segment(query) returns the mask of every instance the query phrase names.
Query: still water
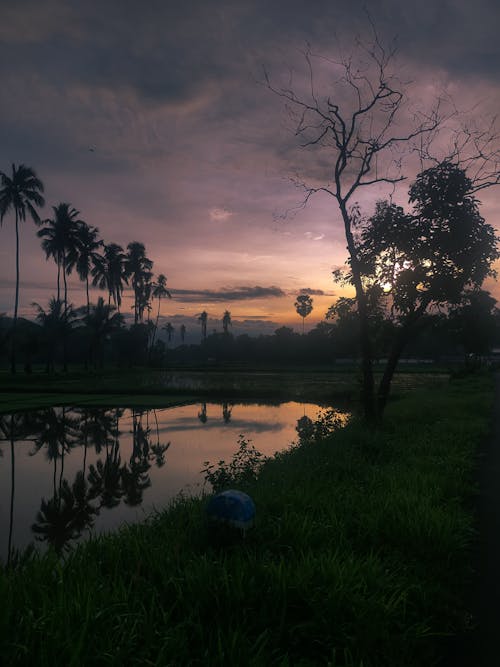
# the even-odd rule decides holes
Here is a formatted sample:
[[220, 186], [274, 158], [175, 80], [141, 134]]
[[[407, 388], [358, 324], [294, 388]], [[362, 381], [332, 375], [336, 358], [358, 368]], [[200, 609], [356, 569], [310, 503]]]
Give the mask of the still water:
[[268, 456], [286, 448], [297, 439], [297, 422], [305, 415], [314, 420], [321, 411], [320, 405], [288, 402], [279, 404], [230, 404], [202, 403], [162, 409], [51, 408], [34, 412], [0, 415], [0, 561], [6, 562], [9, 550], [22, 549], [32, 543], [41, 549], [51, 542], [60, 552], [89, 535], [113, 530], [122, 524], [141, 520], [155, 509], [162, 509], [178, 493], [195, 494], [210, 490], [201, 471], [205, 462], [216, 463], [222, 459], [229, 461], [237, 448], [238, 435], [243, 434], [259, 451]]

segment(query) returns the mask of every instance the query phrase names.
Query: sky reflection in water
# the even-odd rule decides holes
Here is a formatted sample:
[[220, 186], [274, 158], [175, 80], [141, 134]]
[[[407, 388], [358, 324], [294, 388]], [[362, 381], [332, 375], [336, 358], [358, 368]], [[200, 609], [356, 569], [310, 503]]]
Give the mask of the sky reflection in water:
[[[297, 440], [297, 420], [306, 415], [314, 420], [320, 410], [318, 405], [289, 402], [277, 405], [204, 403], [165, 409], [145, 410], [86, 408], [77, 409], [53, 408], [30, 413], [0, 416], [0, 560], [6, 561], [9, 549], [23, 548], [35, 540], [38, 546], [51, 542], [60, 550], [89, 534], [112, 530], [124, 522], [136, 522], [156, 508], [161, 509], [180, 491], [196, 494], [202, 491], [204, 482], [201, 470], [205, 461], [215, 463], [221, 459], [228, 461], [236, 450], [238, 434], [244, 434], [264, 455], [271, 455]], [[12, 498], [12, 473], [14, 473], [14, 493]]]

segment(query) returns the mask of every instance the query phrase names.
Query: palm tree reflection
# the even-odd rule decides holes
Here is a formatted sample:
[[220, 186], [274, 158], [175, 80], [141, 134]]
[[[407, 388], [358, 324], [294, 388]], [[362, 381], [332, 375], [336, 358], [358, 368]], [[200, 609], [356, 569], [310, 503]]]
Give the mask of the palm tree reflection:
[[[53, 465], [51, 497], [41, 499], [32, 529], [36, 539], [51, 545], [60, 554], [71, 541], [79, 539], [85, 531], [90, 531], [102, 508], [115, 509], [122, 501], [131, 507], [142, 504], [145, 489], [151, 486], [149, 471], [153, 464], [159, 468], [165, 464], [165, 455], [171, 443], [161, 444], [159, 427], [155, 412], [156, 432], [154, 436], [149, 426], [149, 411], [132, 411], [132, 447], [128, 461], [123, 461], [123, 454], [120, 450], [120, 419], [124, 414], [124, 409], [82, 408], [71, 410], [64, 408], [49, 408], [30, 414], [14, 414], [0, 417], [0, 440], [10, 441], [11, 451], [11, 488], [9, 533], [7, 558], [9, 562], [12, 551], [15, 487], [15, 460], [14, 443], [21, 439], [34, 441], [29, 455], [34, 456], [43, 450], [48, 461]], [[80, 470], [76, 474], [72, 482], [65, 478], [65, 458], [78, 446], [83, 446], [83, 457]], [[96, 459], [88, 466], [87, 454], [90, 447], [95, 450]]]
[[36, 535], [36, 540], [45, 541], [55, 549], [56, 553], [60, 553], [67, 547], [70, 540], [75, 540], [81, 536], [84, 530], [92, 527], [95, 517], [98, 513], [98, 509], [90, 503], [90, 499], [87, 490], [87, 484], [81, 470], [76, 477], [71, 487], [67, 480], [63, 480], [59, 487], [58, 492], [49, 500], [42, 499], [40, 509], [37, 513], [35, 522], [32, 526], [32, 530]]

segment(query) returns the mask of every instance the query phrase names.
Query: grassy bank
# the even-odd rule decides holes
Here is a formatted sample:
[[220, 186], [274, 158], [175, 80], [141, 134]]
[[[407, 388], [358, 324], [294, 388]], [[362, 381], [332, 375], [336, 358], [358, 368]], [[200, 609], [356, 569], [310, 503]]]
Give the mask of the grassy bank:
[[[250, 370], [246, 368], [218, 367], [214, 368], [110, 370], [98, 371], [74, 371], [49, 375], [41, 371], [29, 375], [0, 373], [0, 412], [57, 405], [127, 405], [155, 407], [200, 399], [233, 401], [258, 399], [311, 401], [326, 404], [355, 399], [360, 392], [356, 369], [340, 369], [294, 368]], [[447, 382], [448, 376], [442, 369], [405, 370], [396, 374], [393, 384], [393, 392], [400, 393], [419, 386], [439, 386]]]
[[181, 500], [146, 524], [123, 529], [119, 534], [84, 544], [60, 563], [53, 554], [33, 559], [0, 573], [0, 644], [4, 664], [77, 665], [350, 665], [358, 667], [434, 665], [445, 652], [449, 634], [460, 633], [468, 622], [463, 593], [470, 577], [469, 548], [472, 537], [472, 519], [469, 511], [475, 450], [487, 433], [492, 384], [487, 376], [452, 382], [444, 388], [417, 390], [391, 403], [383, 429], [375, 433], [356, 423], [320, 442], [290, 450], [265, 465], [257, 482], [249, 490], [257, 505], [257, 522], [245, 539], [217, 539], [204, 523], [204, 499]]

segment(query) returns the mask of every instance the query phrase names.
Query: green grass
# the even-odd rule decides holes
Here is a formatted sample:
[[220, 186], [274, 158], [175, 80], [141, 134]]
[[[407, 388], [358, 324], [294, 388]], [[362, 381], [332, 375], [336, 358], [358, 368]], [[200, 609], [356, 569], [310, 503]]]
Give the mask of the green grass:
[[[193, 401], [197, 398], [207, 400], [292, 400], [317, 402], [323, 404], [354, 400], [358, 397], [360, 385], [356, 373], [337, 370], [326, 372], [315, 369], [274, 369], [251, 371], [247, 369], [213, 368], [204, 370], [194, 369], [183, 370], [146, 369], [90, 371], [76, 370], [48, 375], [41, 371], [28, 375], [22, 373], [15, 375], [6, 372], [0, 373], [0, 413], [15, 410], [40, 408], [52, 405], [94, 405], [105, 406], [114, 405], [158, 407]], [[449, 376], [441, 370], [430, 372], [400, 372], [394, 376], [393, 391], [396, 395], [419, 386], [441, 386], [447, 382]]]
[[244, 539], [235, 535], [215, 533], [205, 524], [205, 499], [178, 499], [169, 509], [146, 522], [81, 546], [60, 562], [54, 554], [25, 559], [14, 569], [0, 571], [0, 643], [4, 664], [75, 665], [304, 665], [411, 667], [436, 664], [446, 649], [447, 637], [462, 632], [467, 622], [465, 590], [471, 575], [469, 560], [473, 529], [470, 504], [477, 443], [487, 436], [492, 393], [491, 380], [485, 376], [453, 382], [445, 387], [416, 390], [390, 404], [384, 426], [376, 433], [356, 422], [321, 442], [283, 452], [264, 466], [258, 480], [248, 489], [257, 504], [257, 523]]

